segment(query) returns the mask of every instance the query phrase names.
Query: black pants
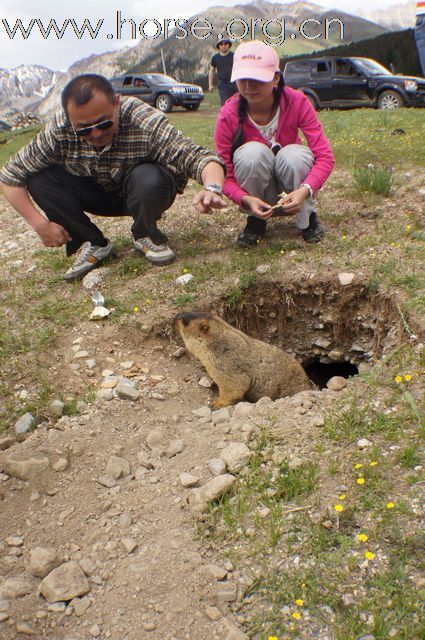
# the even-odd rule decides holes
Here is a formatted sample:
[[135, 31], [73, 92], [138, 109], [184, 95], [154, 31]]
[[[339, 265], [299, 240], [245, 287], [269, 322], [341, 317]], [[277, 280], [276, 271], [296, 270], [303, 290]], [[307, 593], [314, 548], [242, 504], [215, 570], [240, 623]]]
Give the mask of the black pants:
[[125, 179], [123, 195], [115, 191], [107, 192], [91, 178], [72, 175], [59, 166], [51, 166], [32, 176], [27, 183], [27, 188], [33, 199], [50, 220], [61, 225], [67, 230], [71, 237], [66, 247], [67, 255], [75, 253], [85, 241], [101, 246], [106, 244], [106, 240], [102, 232], [90, 219], [86, 212], [102, 216], [132, 216], [134, 221], [131, 230], [135, 239], [149, 236], [157, 244], [165, 243], [168, 239], [156, 226], [163, 212], [171, 206], [176, 196], [176, 187], [174, 177], [169, 170], [157, 164], [146, 163], [136, 166]]

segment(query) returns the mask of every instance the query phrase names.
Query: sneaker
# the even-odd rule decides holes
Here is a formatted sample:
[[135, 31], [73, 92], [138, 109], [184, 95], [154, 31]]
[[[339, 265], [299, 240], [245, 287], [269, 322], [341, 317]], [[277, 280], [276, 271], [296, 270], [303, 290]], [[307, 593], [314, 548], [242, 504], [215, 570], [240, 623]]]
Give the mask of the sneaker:
[[108, 241], [108, 243], [105, 247], [94, 245], [87, 241], [82, 246], [80, 252], [73, 265], [65, 274], [64, 279], [69, 282], [83, 278], [86, 274], [98, 266], [109, 256], [113, 253], [113, 243]]
[[305, 242], [310, 243], [319, 243], [323, 237], [324, 237], [325, 233], [318, 220], [317, 214], [314, 210], [310, 215], [308, 228], [302, 229], [302, 235]]
[[237, 237], [236, 241], [239, 246], [244, 247], [251, 247], [257, 245], [260, 239], [265, 235], [266, 229], [266, 221], [253, 216], [249, 216], [245, 228], [241, 234]]
[[149, 261], [157, 265], [166, 265], [171, 263], [176, 259], [176, 254], [165, 244], [155, 244], [150, 237], [145, 237], [133, 241], [137, 251], [142, 252]]

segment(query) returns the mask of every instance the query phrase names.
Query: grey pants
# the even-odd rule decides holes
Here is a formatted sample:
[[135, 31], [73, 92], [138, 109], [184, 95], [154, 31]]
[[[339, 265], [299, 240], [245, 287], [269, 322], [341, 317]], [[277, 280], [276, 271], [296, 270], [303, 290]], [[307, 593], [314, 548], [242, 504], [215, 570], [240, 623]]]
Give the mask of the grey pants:
[[[235, 151], [233, 159], [235, 177], [238, 184], [251, 195], [260, 198], [272, 206], [278, 202], [278, 194], [283, 191], [290, 192], [298, 188], [303, 182], [310, 171], [313, 164], [313, 154], [309, 148], [298, 144], [293, 144], [282, 147], [275, 156], [269, 147], [259, 142], [254, 141], [245, 143]], [[295, 215], [296, 226], [300, 229], [308, 227], [310, 214], [315, 209], [314, 198], [308, 197], [304, 202], [301, 211]]]

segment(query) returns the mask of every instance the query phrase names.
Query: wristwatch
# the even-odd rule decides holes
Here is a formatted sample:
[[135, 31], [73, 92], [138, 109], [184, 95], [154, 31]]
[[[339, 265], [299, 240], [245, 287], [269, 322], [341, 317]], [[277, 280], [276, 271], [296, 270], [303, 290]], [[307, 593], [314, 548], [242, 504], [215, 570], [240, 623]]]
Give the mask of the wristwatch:
[[221, 196], [223, 192], [222, 188], [220, 185], [216, 184], [205, 184], [207, 185], [203, 185], [203, 189], [217, 194]]
[[314, 192], [311, 186], [307, 183], [304, 183], [299, 186], [305, 187], [309, 192], [309, 196], [312, 197], [314, 196]]

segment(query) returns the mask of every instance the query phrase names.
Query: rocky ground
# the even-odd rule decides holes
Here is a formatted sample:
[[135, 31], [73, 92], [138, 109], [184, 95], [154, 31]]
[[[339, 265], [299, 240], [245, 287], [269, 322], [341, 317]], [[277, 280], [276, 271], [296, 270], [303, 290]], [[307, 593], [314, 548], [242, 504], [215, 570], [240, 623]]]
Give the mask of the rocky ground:
[[[313, 521], [333, 524], [332, 504], [345, 487], [335, 471], [326, 470], [330, 460], [349, 455], [343, 443], [331, 445], [321, 439], [326, 418], [345, 394], [367, 395], [368, 389], [363, 381], [334, 379], [327, 389], [309, 391], [273, 402], [266, 399], [213, 412], [210, 407], [214, 393], [201, 365], [185, 352], [175, 335], [146, 330], [145, 323], [156, 322], [153, 307], [163, 323], [176, 275], [185, 273], [184, 262], [171, 266], [169, 279], [153, 269], [136, 276], [137, 280], [116, 280], [116, 264], [103, 276], [119, 302], [136, 304], [150, 295], [143, 310], [135, 306], [121, 321], [89, 322], [86, 302], [94, 292], [53, 283], [64, 302], [75, 295], [72, 321], [44, 351], [16, 348], [16, 358], [4, 368], [12, 383], [13, 400], [24, 405], [40, 381], [33, 378], [39, 364], [56, 391], [55, 401], [39, 411], [36, 431], [31, 415], [11, 424], [0, 440], [0, 637], [7, 640], [30, 636], [42, 639], [83, 640], [93, 638], [119, 640], [146, 640], [160, 637], [166, 640], [246, 640], [246, 614], [238, 607], [253, 582], [248, 548], [243, 566], [231, 560], [232, 546], [206, 542], [208, 504], [240, 484], [264, 434], [274, 443], [270, 465], [286, 461], [291, 470], [310, 462], [321, 465], [321, 479], [313, 496], [301, 508]], [[328, 243], [320, 251], [321, 276], [332, 271], [332, 287], [326, 291], [317, 284], [313, 266], [297, 260], [304, 250], [293, 228], [288, 229], [289, 244], [280, 274], [294, 282], [311, 281], [311, 289], [300, 289], [300, 298], [312, 298], [305, 321], [296, 324], [309, 336], [291, 345], [291, 352], [305, 356], [307, 342], [315, 331], [314, 354], [327, 361], [340, 345], [340, 357], [361, 360], [365, 372], [377, 356], [409, 338], [394, 304], [389, 308], [383, 295], [381, 310], [363, 297], [364, 287], [357, 290], [362, 307], [345, 306], [359, 332], [359, 341], [338, 322], [345, 305], [353, 305], [340, 291], [359, 284], [359, 273], [333, 267], [333, 251], [341, 230], [330, 227]], [[14, 232], [9, 234], [11, 210], [3, 203], [3, 292], [9, 326], [31, 317], [40, 296], [49, 297], [43, 327], [56, 322], [63, 308], [48, 290], [47, 272], [66, 266], [62, 257], [52, 259], [46, 270], [36, 237], [15, 215]], [[255, 310], [266, 308], [271, 337], [279, 335], [279, 322], [289, 322], [263, 285]], [[222, 235], [210, 242], [223, 242], [229, 252], [241, 218], [234, 211], [222, 228]], [[213, 259], [222, 260], [218, 248], [207, 249], [213, 223], [203, 223], [205, 252], [196, 263], [206, 270]], [[309, 625], [298, 638], [334, 639], [330, 624]], [[189, 199], [180, 201], [176, 215], [168, 224], [173, 232], [192, 216]], [[366, 216], [358, 217], [358, 237], [369, 234], [374, 219]], [[301, 300], [288, 294], [285, 303], [295, 318]], [[372, 446], [372, 441], [361, 437], [351, 449], [356, 454]], [[179, 252], [188, 247], [183, 229], [175, 234]], [[249, 326], [253, 308], [245, 304], [242, 324]], [[129, 273], [134, 264], [128, 246], [123, 251]], [[419, 399], [423, 390], [417, 373], [413, 398]], [[384, 392], [376, 390], [375, 405], [385, 407]], [[121, 221], [109, 224], [113, 234], [124, 233]], [[328, 301], [340, 315], [325, 319]], [[31, 286], [31, 303], [25, 303], [25, 286]], [[394, 243], [385, 247], [385, 252], [402, 252]], [[270, 275], [270, 265], [257, 272], [259, 277]], [[131, 287], [140, 283], [144, 286], [131, 298]], [[267, 508], [260, 508], [259, 518], [268, 519]], [[210, 290], [203, 300], [211, 307]], [[327, 201], [323, 209], [329, 210], [335, 202]]]

